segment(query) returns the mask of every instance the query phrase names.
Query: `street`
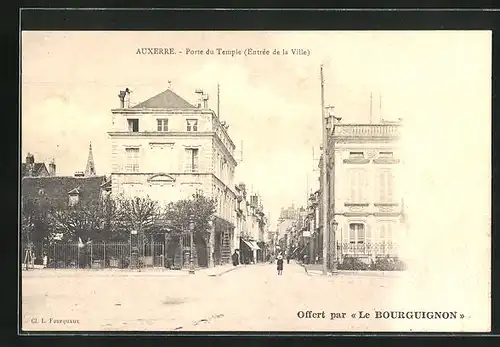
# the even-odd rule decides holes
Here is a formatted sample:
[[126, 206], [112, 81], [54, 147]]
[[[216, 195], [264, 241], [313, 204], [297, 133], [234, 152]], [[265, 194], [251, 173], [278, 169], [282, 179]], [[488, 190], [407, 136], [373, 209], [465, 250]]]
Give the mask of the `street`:
[[263, 264], [240, 266], [235, 270], [219, 276], [210, 276], [200, 271], [194, 275], [166, 272], [108, 275], [99, 271], [74, 273], [56, 270], [37, 270], [23, 273], [22, 298], [22, 318], [23, 330], [94, 331], [382, 331], [410, 329], [410, 322], [415, 329], [416, 321], [352, 318], [351, 314], [359, 311], [370, 312], [374, 310], [396, 308], [394, 300], [401, 278], [388, 278], [372, 276], [309, 276], [301, 266], [293, 262], [285, 265], [283, 275], [277, 276], [275, 264]]

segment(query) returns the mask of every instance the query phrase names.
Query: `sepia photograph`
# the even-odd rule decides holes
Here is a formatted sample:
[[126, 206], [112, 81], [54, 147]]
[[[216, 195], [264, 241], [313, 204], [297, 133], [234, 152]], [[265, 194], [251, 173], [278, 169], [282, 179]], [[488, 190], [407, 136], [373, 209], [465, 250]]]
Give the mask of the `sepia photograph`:
[[86, 332], [489, 332], [491, 328], [491, 125], [492, 31], [442, 31], [22, 31], [20, 47], [21, 73], [19, 209], [19, 333]]

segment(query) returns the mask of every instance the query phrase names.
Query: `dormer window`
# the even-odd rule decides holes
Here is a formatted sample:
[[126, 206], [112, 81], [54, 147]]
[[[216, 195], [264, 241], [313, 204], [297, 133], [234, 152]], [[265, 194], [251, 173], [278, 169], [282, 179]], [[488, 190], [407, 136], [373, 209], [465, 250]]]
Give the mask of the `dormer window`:
[[194, 119], [190, 119], [186, 120], [186, 130], [189, 132], [197, 132], [198, 130], [198, 120]]
[[75, 188], [68, 193], [69, 197], [69, 206], [75, 206], [79, 201], [80, 192], [79, 188]]

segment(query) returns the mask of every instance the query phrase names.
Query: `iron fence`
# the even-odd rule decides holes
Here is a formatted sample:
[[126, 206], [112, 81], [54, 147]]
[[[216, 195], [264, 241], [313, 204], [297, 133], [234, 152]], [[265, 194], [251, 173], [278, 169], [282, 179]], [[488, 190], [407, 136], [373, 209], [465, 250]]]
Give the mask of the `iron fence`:
[[[406, 265], [399, 257], [399, 245], [396, 243], [388, 241], [390, 242], [365, 242], [361, 243], [347, 242], [337, 242], [336, 247], [336, 260], [338, 265], [338, 269], [347, 270], [366, 270], [389, 271], [406, 270]], [[329, 264], [334, 259], [330, 259]]]
[[[60, 269], [81, 269], [90, 268], [94, 269], [113, 268], [121, 269], [135, 267], [164, 267], [165, 248], [163, 243], [136, 244], [129, 242], [94, 242], [86, 244], [70, 243], [54, 243], [32, 242], [34, 265], [41, 265], [47, 268]], [[23, 243], [22, 248], [24, 253], [27, 245]]]
[[399, 249], [399, 247], [396, 243], [392, 242], [356, 242], [358, 243], [350, 242], [337, 242], [337, 253], [343, 256], [353, 256], [388, 257], [397, 257]]

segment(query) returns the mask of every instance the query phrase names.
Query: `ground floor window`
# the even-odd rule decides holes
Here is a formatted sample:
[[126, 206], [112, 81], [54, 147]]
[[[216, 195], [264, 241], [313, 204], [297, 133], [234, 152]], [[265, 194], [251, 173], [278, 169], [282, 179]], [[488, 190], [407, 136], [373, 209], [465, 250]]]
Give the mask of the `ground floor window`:
[[349, 243], [352, 244], [364, 244], [366, 241], [365, 225], [361, 223], [350, 223], [349, 226]]

